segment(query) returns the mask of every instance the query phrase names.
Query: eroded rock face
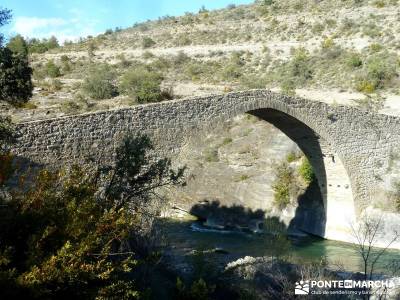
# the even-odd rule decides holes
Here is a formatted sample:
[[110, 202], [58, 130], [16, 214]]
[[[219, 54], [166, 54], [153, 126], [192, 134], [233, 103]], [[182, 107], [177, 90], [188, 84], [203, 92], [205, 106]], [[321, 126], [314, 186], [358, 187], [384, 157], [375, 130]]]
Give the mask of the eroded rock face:
[[267, 212], [274, 209], [272, 204], [273, 194], [271, 186], [275, 178], [275, 165], [285, 159], [289, 152], [301, 152], [297, 145], [281, 132], [270, 124], [249, 116], [243, 115], [226, 123], [211, 134], [190, 141], [180, 154], [177, 160], [188, 167], [187, 184], [183, 189], [179, 190], [179, 200], [181, 204], [185, 204], [184, 198], [189, 200], [188, 204], [204, 202], [204, 204], [222, 200], [222, 205], [257, 208]]
[[[265, 230], [285, 230], [298, 234], [300, 230], [311, 233], [318, 234], [317, 228], [324, 223], [324, 208], [318, 186], [314, 187], [308, 191], [308, 195], [304, 195], [305, 186], [298, 186], [300, 197], [292, 197], [291, 202], [286, 208], [281, 209], [274, 205], [274, 192], [272, 186], [276, 176], [277, 165], [283, 161], [287, 161], [289, 154], [295, 157], [295, 161], [291, 163], [295, 170], [300, 163], [301, 150], [292, 140], [271, 124], [255, 117], [247, 115], [241, 115], [214, 129], [213, 133], [190, 141], [176, 160], [188, 166], [187, 182], [184, 188], [169, 190], [169, 196], [174, 206], [183, 208], [203, 221], [204, 225], [215, 229], [257, 232]], [[317, 219], [318, 214], [323, 217]]]

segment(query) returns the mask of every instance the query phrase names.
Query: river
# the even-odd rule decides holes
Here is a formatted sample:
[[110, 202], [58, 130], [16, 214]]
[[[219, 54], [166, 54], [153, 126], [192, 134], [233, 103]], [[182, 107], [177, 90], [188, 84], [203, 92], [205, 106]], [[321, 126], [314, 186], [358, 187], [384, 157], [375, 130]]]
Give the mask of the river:
[[[181, 221], [170, 219], [163, 219], [161, 222], [167, 242], [174, 250], [176, 254], [183, 255], [193, 250], [199, 250], [220, 249], [232, 259], [248, 256], [255, 257], [277, 255], [285, 257], [288, 261], [299, 264], [318, 262], [325, 260], [329, 268], [336, 270], [340, 269], [349, 272], [361, 272], [363, 268], [362, 260], [355, 245], [343, 242], [327, 240], [313, 236], [293, 237], [285, 235], [277, 239], [273, 235], [264, 233], [260, 234], [227, 231], [211, 230], [201, 225], [201, 222], [191, 221]], [[391, 270], [388, 266], [395, 262], [400, 263], [400, 250], [394, 250], [388, 249], [381, 257], [375, 268], [376, 272], [387, 275], [392, 275]]]

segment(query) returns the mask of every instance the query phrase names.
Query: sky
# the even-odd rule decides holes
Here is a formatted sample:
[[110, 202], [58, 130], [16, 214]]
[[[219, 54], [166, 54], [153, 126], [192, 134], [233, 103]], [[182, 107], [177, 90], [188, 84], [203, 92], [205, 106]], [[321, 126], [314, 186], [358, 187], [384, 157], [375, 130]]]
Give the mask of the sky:
[[204, 5], [205, 8], [211, 10], [225, 7], [229, 4], [236, 4], [236, 5], [253, 3], [255, 0], [1, 0], [0, 5], [1, 8], [7, 8], [12, 10], [13, 20], [7, 25], [0, 29], [6, 37], [10, 37], [16, 34], [20, 34], [25, 37], [36, 38], [55, 36], [62, 42], [66, 40], [76, 40], [80, 37], [102, 33], [107, 29], [118, 27], [126, 28], [131, 26], [137, 22], [156, 19], [164, 15], [177, 16], [182, 15], [186, 12], [196, 12]]

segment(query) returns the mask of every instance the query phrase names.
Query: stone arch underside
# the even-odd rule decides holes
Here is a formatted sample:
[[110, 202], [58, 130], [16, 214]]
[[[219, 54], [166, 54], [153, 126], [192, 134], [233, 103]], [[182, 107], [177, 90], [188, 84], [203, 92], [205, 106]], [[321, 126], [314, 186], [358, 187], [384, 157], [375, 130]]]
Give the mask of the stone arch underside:
[[250, 111], [248, 113], [258, 117], [272, 124], [296, 143], [306, 156], [310, 162], [316, 175], [317, 183], [309, 186], [303, 195], [299, 197], [299, 201], [295, 216], [290, 225], [290, 226], [312, 234], [330, 239], [340, 240], [344, 241], [351, 240], [349, 233], [350, 224], [355, 221], [355, 209], [350, 179], [340, 157], [335, 153], [330, 144], [305, 124], [297, 119], [281, 111], [269, 108], [263, 108]]

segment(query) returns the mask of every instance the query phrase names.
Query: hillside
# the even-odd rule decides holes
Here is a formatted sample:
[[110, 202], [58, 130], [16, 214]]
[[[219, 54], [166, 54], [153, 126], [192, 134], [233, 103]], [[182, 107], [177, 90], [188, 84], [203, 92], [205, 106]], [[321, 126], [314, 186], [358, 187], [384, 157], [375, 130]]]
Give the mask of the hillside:
[[[268, 88], [332, 103], [355, 105], [389, 114], [400, 114], [399, 77], [400, 21], [400, 8], [397, 0], [364, 1], [360, 0], [323, 1], [311, 0], [267, 1], [241, 6], [231, 5], [224, 9], [213, 11], [202, 9], [196, 14], [188, 13], [180, 17], [163, 17], [158, 20], [145, 22], [123, 30], [108, 30], [99, 36], [86, 38], [77, 43], [70, 43], [42, 54], [31, 54], [36, 89], [32, 100], [22, 108], [2, 107], [17, 121], [48, 118], [68, 114], [130, 106], [147, 101], [138, 101], [137, 91], [132, 93], [121, 87], [127, 73], [136, 73], [138, 77], [155, 78], [160, 82], [162, 95], [157, 100], [257, 88]], [[107, 96], [98, 97], [91, 94], [84, 81], [95, 81], [93, 74], [100, 73], [115, 89]]]

